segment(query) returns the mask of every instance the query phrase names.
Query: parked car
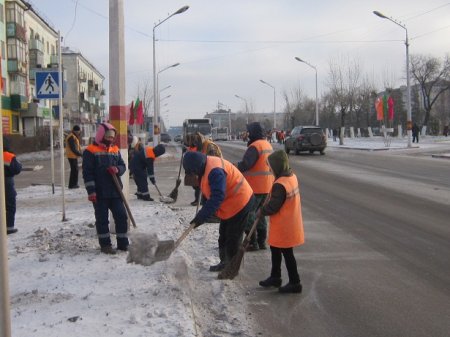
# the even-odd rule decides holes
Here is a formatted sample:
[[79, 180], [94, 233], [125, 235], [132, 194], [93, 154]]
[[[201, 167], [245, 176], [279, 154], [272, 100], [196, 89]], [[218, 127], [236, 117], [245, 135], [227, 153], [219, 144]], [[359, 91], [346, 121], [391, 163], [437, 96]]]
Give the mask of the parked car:
[[176, 142], [180, 142], [181, 144], [182, 140], [182, 135], [177, 135], [174, 137], [174, 141]]
[[324, 151], [327, 145], [326, 136], [321, 128], [316, 126], [296, 126], [291, 132], [289, 137], [286, 138], [285, 143], [285, 151], [288, 155], [291, 150], [298, 154], [303, 151], [309, 151], [310, 153], [314, 153], [314, 151], [319, 151], [322, 156], [326, 153]]
[[167, 143], [171, 141], [172, 140], [169, 134], [165, 133], [161, 133], [160, 135], [160, 139], [162, 143], [163, 142]]

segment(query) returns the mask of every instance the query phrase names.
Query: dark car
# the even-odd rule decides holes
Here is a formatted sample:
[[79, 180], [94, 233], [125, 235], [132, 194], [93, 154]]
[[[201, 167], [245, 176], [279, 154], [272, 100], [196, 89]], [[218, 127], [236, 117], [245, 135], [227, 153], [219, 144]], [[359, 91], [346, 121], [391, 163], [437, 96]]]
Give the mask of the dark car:
[[172, 140], [169, 134], [165, 133], [161, 133], [160, 135], [160, 139], [162, 143], [163, 142], [167, 143], [171, 141]]
[[176, 142], [180, 142], [181, 144], [182, 140], [182, 136], [180, 135], [175, 135], [174, 140]]
[[324, 155], [324, 151], [327, 144], [326, 137], [323, 131], [320, 127], [314, 126], [296, 126], [291, 132], [289, 137], [286, 138], [285, 143], [285, 150], [287, 154], [292, 150], [297, 154], [303, 151], [309, 151], [310, 153], [314, 153], [314, 151], [319, 151], [321, 155]]

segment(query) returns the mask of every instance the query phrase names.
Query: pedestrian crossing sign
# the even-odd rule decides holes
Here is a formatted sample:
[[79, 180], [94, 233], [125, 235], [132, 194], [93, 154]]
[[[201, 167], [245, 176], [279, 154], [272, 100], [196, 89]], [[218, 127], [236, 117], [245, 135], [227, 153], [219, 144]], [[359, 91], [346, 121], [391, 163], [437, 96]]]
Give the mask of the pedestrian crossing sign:
[[59, 84], [59, 71], [40, 71], [36, 73], [36, 97], [39, 99], [55, 99], [59, 98], [60, 87]]

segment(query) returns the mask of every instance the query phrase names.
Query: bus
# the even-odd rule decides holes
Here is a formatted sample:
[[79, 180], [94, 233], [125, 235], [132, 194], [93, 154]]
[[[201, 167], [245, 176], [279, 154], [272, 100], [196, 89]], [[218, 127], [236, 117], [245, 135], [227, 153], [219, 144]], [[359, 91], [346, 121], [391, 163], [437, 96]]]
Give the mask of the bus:
[[186, 143], [187, 136], [189, 135], [193, 135], [197, 132], [200, 132], [205, 138], [210, 139], [211, 139], [212, 126], [210, 118], [204, 118], [200, 119], [188, 119], [184, 120], [183, 125], [183, 142]]
[[224, 141], [228, 140], [228, 127], [214, 127], [216, 128], [212, 128], [212, 140], [215, 141], [220, 140]]

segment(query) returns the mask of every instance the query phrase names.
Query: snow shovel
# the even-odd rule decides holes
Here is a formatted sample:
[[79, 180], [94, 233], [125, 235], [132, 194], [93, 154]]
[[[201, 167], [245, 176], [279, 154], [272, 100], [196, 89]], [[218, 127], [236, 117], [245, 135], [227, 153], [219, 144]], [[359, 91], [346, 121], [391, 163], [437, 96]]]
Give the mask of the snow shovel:
[[167, 197], [163, 196], [158, 187], [155, 182], [155, 184], [153, 184], [157, 190], [159, 194], [160, 198], [160, 200], [161, 202], [169, 204], [169, 203], [173, 203], [175, 202], [171, 197]]
[[181, 157], [179, 169], [178, 177], [176, 181], [176, 185], [175, 187], [169, 195], [169, 197], [173, 199], [174, 201], [174, 203], [177, 199], [178, 193], [178, 189], [181, 183], [181, 179], [180, 178], [182, 165], [183, 157], [184, 156], [182, 153]]
[[[174, 242], [173, 240], [169, 240], [159, 241], [155, 253], [154, 257], [154, 261], [160, 261], [167, 260], [175, 249], [176, 249], [192, 230], [194, 229], [195, 223], [192, 223], [188, 228], [184, 230], [184, 231], [178, 239]], [[196, 214], [197, 214], [200, 202], [200, 200], [197, 205]]]
[[116, 175], [115, 174], [111, 174], [112, 178], [117, 190], [119, 193], [124, 204], [129, 217], [132, 223], [134, 228], [136, 228], [137, 227], [133, 216], [130, 209], [127, 201], [124, 195], [118, 179]]

